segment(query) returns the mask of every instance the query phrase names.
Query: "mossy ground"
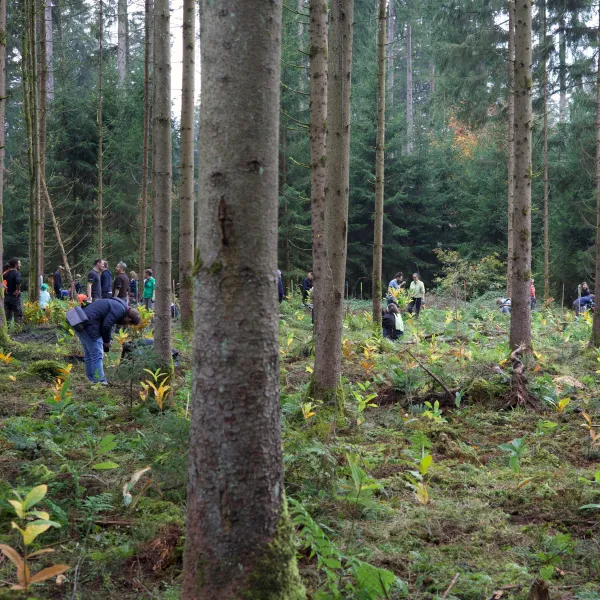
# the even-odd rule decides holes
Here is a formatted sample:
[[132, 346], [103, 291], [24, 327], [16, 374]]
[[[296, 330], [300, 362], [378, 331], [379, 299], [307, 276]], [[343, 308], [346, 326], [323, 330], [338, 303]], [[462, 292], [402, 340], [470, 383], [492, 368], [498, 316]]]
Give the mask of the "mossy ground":
[[[582, 505], [600, 503], [600, 485], [589, 483], [600, 463], [600, 448], [592, 447], [582, 410], [600, 424], [597, 351], [587, 347], [591, 324], [555, 310], [533, 312], [535, 355], [528, 363], [528, 388], [539, 399], [540, 411], [505, 408], [510, 378], [507, 338], [509, 320], [495, 310], [492, 298], [460, 307], [457, 320], [453, 305], [426, 308], [419, 321], [407, 319], [404, 339], [395, 345], [372, 335], [367, 302], [349, 307], [344, 330], [343, 380], [348, 422], [343, 428], [334, 426], [331, 410], [307, 399], [312, 347], [310, 317], [295, 298], [283, 304], [280, 324], [282, 401], [287, 495], [301, 503], [342, 553], [390, 570], [407, 585], [394, 587], [389, 598], [440, 599], [458, 572], [458, 578], [447, 599], [482, 600], [502, 590], [502, 598], [524, 600], [532, 580], [541, 573], [550, 581], [552, 599], [600, 600], [599, 510], [579, 510]], [[85, 379], [76, 341], [48, 329], [30, 329], [13, 350], [11, 364], [0, 363], [0, 543], [19, 544], [11, 527], [10, 490], [48, 483], [49, 491], [43, 506], [61, 526], [40, 536], [35, 544], [55, 547], [54, 555], [41, 557], [34, 569], [61, 561], [73, 566], [62, 586], [51, 581], [34, 588], [34, 598], [129, 599], [141, 597], [168, 600], [178, 598], [184, 528], [190, 385], [190, 342], [176, 332], [174, 342], [181, 354], [181, 366], [175, 370], [174, 394], [162, 414], [148, 401], [140, 403], [139, 370], [116, 367], [118, 351], [108, 355], [110, 388], [91, 387]], [[71, 380], [72, 403], [61, 412], [48, 407], [53, 387], [49, 363], [38, 369], [40, 360], [74, 365]], [[315, 556], [300, 548], [299, 568], [310, 597], [333, 598]], [[421, 505], [409, 483], [424, 451], [434, 457], [425, 481], [430, 502]], [[520, 474], [508, 468], [508, 454], [498, 445], [526, 436]], [[404, 352], [406, 348], [462, 397], [459, 408], [442, 394], [440, 386]], [[153, 467], [133, 489], [134, 504], [125, 508], [122, 489], [136, 469]], [[357, 495], [346, 455], [356, 453], [366, 477]], [[118, 445], [106, 456], [97, 454], [100, 440], [113, 434]], [[14, 581], [14, 569], [8, 561], [0, 561], [0, 581]], [[347, 591], [347, 573], [340, 572], [339, 586], [345, 598], [368, 597]], [[378, 394], [361, 414], [355, 394]], [[92, 467], [102, 461], [114, 461], [119, 468], [103, 471]], [[560, 414], [553, 404], [567, 397], [571, 400]], [[18, 598], [16, 592], [0, 591], [0, 598]]]

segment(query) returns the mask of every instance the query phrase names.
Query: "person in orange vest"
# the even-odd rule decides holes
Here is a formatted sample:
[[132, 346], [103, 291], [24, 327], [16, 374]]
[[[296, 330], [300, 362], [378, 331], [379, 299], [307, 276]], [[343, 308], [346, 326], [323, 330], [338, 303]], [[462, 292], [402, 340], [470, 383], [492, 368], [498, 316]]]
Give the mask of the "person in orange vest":
[[530, 308], [532, 311], [535, 307], [536, 303], [536, 295], [534, 283], [534, 279], [532, 278], [531, 277], [530, 284]]

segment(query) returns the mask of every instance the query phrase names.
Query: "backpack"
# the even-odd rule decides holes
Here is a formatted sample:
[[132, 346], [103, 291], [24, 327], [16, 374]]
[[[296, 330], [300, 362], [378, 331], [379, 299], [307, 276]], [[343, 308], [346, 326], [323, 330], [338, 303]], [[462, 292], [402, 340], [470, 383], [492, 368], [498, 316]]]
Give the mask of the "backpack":
[[77, 331], [82, 331], [86, 325], [89, 320], [87, 316], [83, 310], [80, 306], [76, 306], [66, 312], [66, 319], [67, 323]]

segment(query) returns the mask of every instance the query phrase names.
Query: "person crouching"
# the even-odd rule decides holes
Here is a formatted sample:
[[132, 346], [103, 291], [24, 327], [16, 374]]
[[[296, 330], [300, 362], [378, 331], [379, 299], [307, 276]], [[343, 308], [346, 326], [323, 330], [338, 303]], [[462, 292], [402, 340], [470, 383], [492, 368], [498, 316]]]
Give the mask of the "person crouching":
[[101, 299], [82, 308], [88, 319], [82, 331], [75, 331], [83, 346], [86, 377], [92, 382], [107, 385], [107, 381], [103, 369], [103, 361], [104, 353], [109, 352], [113, 326], [118, 325], [126, 327], [130, 325], [137, 325], [141, 322], [139, 314], [135, 309], [128, 307], [126, 302], [118, 297], [108, 299]]

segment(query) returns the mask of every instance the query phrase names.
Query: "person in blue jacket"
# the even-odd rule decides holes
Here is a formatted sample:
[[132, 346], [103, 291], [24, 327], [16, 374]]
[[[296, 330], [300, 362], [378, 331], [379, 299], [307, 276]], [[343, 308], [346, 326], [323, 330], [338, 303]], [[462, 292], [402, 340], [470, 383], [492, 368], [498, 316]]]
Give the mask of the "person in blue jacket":
[[98, 300], [84, 307], [83, 310], [88, 319], [83, 329], [75, 332], [83, 345], [85, 370], [87, 378], [92, 382], [107, 385], [107, 381], [103, 369], [103, 354], [109, 351], [112, 335], [112, 329], [114, 325], [126, 326], [139, 324], [140, 320], [139, 313], [134, 309], [129, 307], [125, 301], [119, 298], [111, 298]]

